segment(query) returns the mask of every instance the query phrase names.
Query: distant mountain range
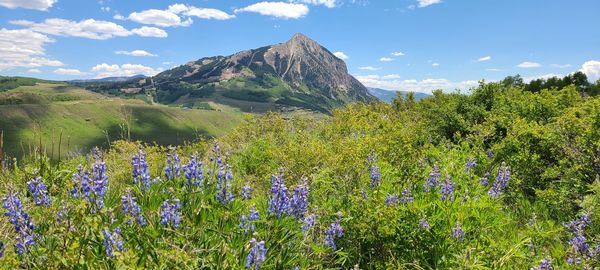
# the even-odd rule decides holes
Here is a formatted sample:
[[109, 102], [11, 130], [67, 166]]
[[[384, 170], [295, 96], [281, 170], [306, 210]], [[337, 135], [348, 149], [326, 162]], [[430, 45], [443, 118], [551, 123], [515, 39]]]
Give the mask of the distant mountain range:
[[[406, 97], [406, 95], [410, 92], [404, 91], [400, 91], [388, 90], [377, 88], [367, 88], [370, 94], [387, 103], [391, 103], [392, 101], [395, 97], [396, 96], [396, 92], [400, 92], [402, 95]], [[431, 96], [427, 94], [418, 92], [414, 92], [416, 101], [417, 100], [419, 100], [429, 96]]]
[[99, 83], [104, 82], [108, 83], [113, 82], [125, 82], [146, 78], [146, 76], [144, 75], [133, 75], [135, 76], [125, 77], [109, 77], [97, 79], [72, 80], [68, 82], [73, 83]]
[[[234, 106], [243, 102], [250, 102], [273, 105], [273, 107], [294, 107], [323, 112], [329, 112], [335, 108], [351, 102], [363, 101], [368, 102], [376, 99], [358, 80], [348, 74], [346, 64], [321, 45], [302, 34], [296, 34], [288, 42], [240, 52], [227, 56], [206, 57], [160, 73], [152, 77], [131, 79], [125, 83], [111, 78], [108, 82], [117, 82], [112, 86], [103, 85], [98, 87], [90, 86], [91, 90], [110, 91], [114, 93], [115, 89], [128, 94], [141, 92], [153, 95], [156, 101], [167, 104], [193, 104], [200, 101], [219, 102]], [[97, 81], [92, 83], [102, 84], [107, 81]]]

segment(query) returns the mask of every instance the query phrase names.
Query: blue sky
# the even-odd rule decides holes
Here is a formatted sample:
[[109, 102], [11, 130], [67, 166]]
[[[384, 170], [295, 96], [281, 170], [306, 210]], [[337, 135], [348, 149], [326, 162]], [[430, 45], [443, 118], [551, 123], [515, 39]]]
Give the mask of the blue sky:
[[142, 74], [151, 75], [174, 66], [208, 56], [233, 54], [238, 51], [286, 41], [296, 32], [304, 33], [344, 59], [350, 72], [366, 85], [388, 89], [427, 92], [437, 88], [450, 90], [475, 85], [477, 80], [497, 80], [509, 75], [519, 74], [527, 79], [567, 74], [581, 69], [593, 80], [600, 78], [600, 0], [542, 0], [303, 0], [261, 2], [256, 0], [225, 1], [221, 0], [154, 0], [150, 1], [132, 0], [0, 0], [0, 74], [38, 77], [52, 79], [75, 79]]

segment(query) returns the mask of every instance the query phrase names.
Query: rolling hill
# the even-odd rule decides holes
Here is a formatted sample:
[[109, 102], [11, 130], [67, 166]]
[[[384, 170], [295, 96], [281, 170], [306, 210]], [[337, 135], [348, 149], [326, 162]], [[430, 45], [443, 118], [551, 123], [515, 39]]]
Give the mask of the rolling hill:
[[[377, 88], [373, 88], [369, 87], [368, 90], [372, 95], [383, 101], [390, 104], [395, 97], [396, 96], [396, 92], [400, 92], [405, 98], [409, 92], [405, 91], [400, 91], [388, 90]], [[431, 96], [427, 94], [418, 92], [414, 92], [416, 101], [417, 100], [419, 100], [429, 96]]]

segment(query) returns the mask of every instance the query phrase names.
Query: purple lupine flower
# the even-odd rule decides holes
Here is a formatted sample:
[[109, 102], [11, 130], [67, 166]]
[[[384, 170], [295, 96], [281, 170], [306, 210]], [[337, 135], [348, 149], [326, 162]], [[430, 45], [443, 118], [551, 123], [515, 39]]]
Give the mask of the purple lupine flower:
[[486, 152], [486, 156], [489, 158], [493, 158], [494, 155], [492, 151], [491, 150], [487, 150]]
[[301, 227], [302, 230], [306, 232], [307, 231], [308, 231], [315, 226], [316, 220], [316, 215], [314, 214], [310, 214], [303, 219], [303, 224]]
[[465, 168], [465, 172], [470, 172], [476, 165], [477, 167], [476, 159], [471, 157], [470, 156], [467, 160], [467, 161], [464, 166]]
[[275, 215], [278, 217], [280, 217], [287, 212], [290, 204], [284, 179], [283, 174], [279, 174], [277, 175], [273, 175], [271, 181], [271, 190], [272, 196], [270, 200], [267, 212]]
[[49, 207], [51, 203], [49, 194], [48, 193], [46, 185], [42, 182], [42, 177], [39, 176], [27, 182], [28, 189], [31, 194], [33, 195], [35, 203], [36, 206], [43, 205]]
[[[89, 196], [88, 199], [96, 208], [101, 209], [104, 207], [104, 198], [108, 189], [108, 182], [109, 180], [106, 174], [107, 170], [106, 163], [98, 159], [92, 166], [91, 189], [91, 193], [93, 193], [93, 196]], [[82, 187], [83, 189], [83, 182]]]
[[553, 270], [552, 263], [552, 258], [551, 257], [547, 257], [541, 260], [540, 259], [539, 265], [536, 267], [532, 267], [531, 270]]
[[488, 186], [489, 184], [489, 179], [490, 173], [488, 172], [487, 171], [481, 179], [480, 178], [479, 184], [482, 186]]
[[217, 182], [216, 186], [217, 192], [216, 196], [217, 200], [223, 204], [228, 204], [228, 203], [233, 201], [234, 200], [234, 196], [232, 192], [231, 183], [232, 178], [233, 180], [233, 175], [231, 171], [228, 171], [224, 174], [219, 174], [217, 178]]
[[250, 251], [246, 259], [246, 263], [245, 267], [248, 268], [252, 268], [256, 270], [260, 270], [260, 264], [266, 260], [266, 254], [267, 250], [265, 247], [265, 242], [263, 241], [258, 242], [255, 238], [252, 238], [249, 243], [250, 247]]
[[193, 154], [188, 164], [184, 166], [184, 176], [186, 177], [187, 181], [187, 185], [190, 187], [197, 187], [202, 188], [204, 179], [203, 173], [202, 162], [197, 160], [197, 156]]
[[404, 204], [405, 206], [414, 201], [413, 196], [411, 190], [407, 188], [405, 188], [402, 193], [402, 195], [400, 199], [400, 203]]
[[137, 153], [132, 156], [132, 171], [133, 183], [136, 184], [140, 183], [142, 190], [149, 189], [150, 185], [150, 173], [147, 162], [145, 154], [140, 147]]
[[248, 184], [244, 186], [243, 185], [241, 194], [242, 200], [251, 200], [252, 196], [252, 187]]
[[370, 168], [370, 180], [371, 178], [370, 186], [372, 187], [376, 187], [379, 185], [380, 181], [380, 172], [379, 167], [375, 166], [377, 165], [372, 165]]
[[465, 234], [462, 228], [460, 223], [458, 221], [455, 226], [452, 230], [452, 237], [456, 240], [461, 242], [464, 240], [464, 236]]
[[297, 186], [293, 195], [289, 202], [289, 211], [290, 215], [294, 216], [299, 219], [305, 216], [305, 214], [308, 210], [308, 195], [309, 189], [306, 183]]
[[104, 248], [105, 246], [106, 256], [109, 257], [114, 257], [114, 253], [113, 253], [115, 246], [119, 252], [120, 250], [120, 252], [124, 250], [124, 242], [122, 238], [122, 233], [119, 227], [116, 227], [114, 231], [112, 233], [109, 228], [102, 231], [104, 236], [103, 242]]
[[362, 201], [363, 199], [365, 202], [369, 200], [366, 190], [367, 189], [363, 189], [361, 192]]
[[590, 247], [587, 241], [587, 239], [584, 233], [585, 229], [588, 225], [591, 225], [591, 221], [588, 213], [583, 213], [580, 218], [572, 221], [563, 225], [575, 235], [567, 242], [572, 247], [576, 254], [586, 257], [586, 256], [590, 257], [591, 253], [589, 249]]
[[432, 169], [429, 174], [429, 177], [426, 182], [423, 186], [426, 192], [427, 191], [428, 192], [432, 190], [435, 190], [437, 186], [439, 183], [439, 178], [441, 175], [440, 171], [439, 173], [439, 168], [437, 164], [432, 168]]
[[385, 198], [385, 204], [388, 206], [397, 204], [398, 200], [398, 196], [396, 195], [390, 194], [388, 193]]
[[28, 248], [32, 246], [36, 243], [34, 238], [37, 236], [33, 232], [35, 229], [35, 225], [31, 221], [29, 216], [23, 209], [21, 201], [17, 193], [11, 193], [3, 198], [3, 207], [6, 211], [5, 216], [9, 217], [11, 223], [14, 227], [17, 234], [15, 247], [17, 252], [19, 255], [27, 252]]
[[161, 207], [161, 224], [165, 226], [171, 224], [176, 230], [179, 226], [181, 221], [181, 215], [180, 211], [181, 205], [179, 199], [172, 199], [164, 201]]
[[146, 220], [141, 213], [141, 209], [136, 201], [136, 197], [133, 197], [131, 193], [131, 189], [127, 189], [126, 194], [120, 198], [121, 200], [123, 212], [128, 218], [127, 224], [131, 225], [134, 219], [139, 225], [143, 226], [147, 224]]
[[450, 176], [447, 176], [444, 181], [444, 182], [440, 184], [440, 189], [441, 199], [442, 201], [449, 200], [454, 200], [454, 192], [455, 184], [450, 178]]
[[501, 195], [505, 191], [508, 186], [508, 184], [510, 179], [511, 171], [510, 173], [510, 168], [503, 162], [500, 168], [499, 168], [497, 176], [493, 184], [491, 189], [489, 190], [488, 195], [493, 198], [495, 198]]
[[180, 176], [181, 170], [180, 158], [179, 157], [177, 153], [175, 148], [171, 147], [170, 148], [170, 153], [167, 153], [167, 164], [164, 169], [164, 175], [167, 180], [174, 180], [176, 176]]
[[88, 198], [90, 197], [91, 187], [91, 180], [89, 176], [89, 172], [83, 169], [82, 165], [80, 164], [77, 169], [77, 170], [73, 175], [71, 195], [72, 198], [78, 198], [81, 196]]
[[249, 211], [249, 215], [242, 215], [238, 228], [244, 230], [244, 236], [245, 234], [246, 236], [249, 231], [253, 231], [255, 230], [255, 226], [254, 221], [260, 220], [259, 219], [259, 212], [254, 209], [256, 208], [252, 207]]
[[56, 216], [56, 219], [58, 223], [61, 223], [66, 220], [69, 219], [70, 210], [67, 205], [63, 204], [61, 208], [58, 212]]
[[422, 217], [419, 222], [419, 226], [421, 229], [428, 230], [430, 229], [430, 224], [429, 224], [427, 219], [426, 217]]
[[335, 223], [331, 223], [328, 229], [327, 234], [325, 240], [325, 245], [330, 247], [334, 250], [338, 249], [337, 248], [335, 242], [335, 238], [338, 238], [343, 236], [343, 229], [340, 224], [340, 220], [338, 219]]

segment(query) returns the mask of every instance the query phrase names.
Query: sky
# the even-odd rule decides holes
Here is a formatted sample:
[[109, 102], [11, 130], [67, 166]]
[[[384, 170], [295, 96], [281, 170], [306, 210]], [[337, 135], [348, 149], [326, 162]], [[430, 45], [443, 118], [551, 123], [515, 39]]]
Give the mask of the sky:
[[287, 41], [295, 33], [303, 33], [321, 44], [346, 62], [350, 73], [368, 87], [430, 93], [433, 89], [456, 90], [475, 86], [479, 80], [494, 81], [517, 73], [527, 80], [566, 75], [579, 70], [587, 74], [591, 82], [600, 78], [600, 1], [596, 0], [297, 0], [266, 1], [248, 0], [0, 0], [0, 75], [37, 77], [46, 79], [65, 80], [144, 74], [150, 76], [162, 71], [203, 57], [232, 54], [239, 51]]

